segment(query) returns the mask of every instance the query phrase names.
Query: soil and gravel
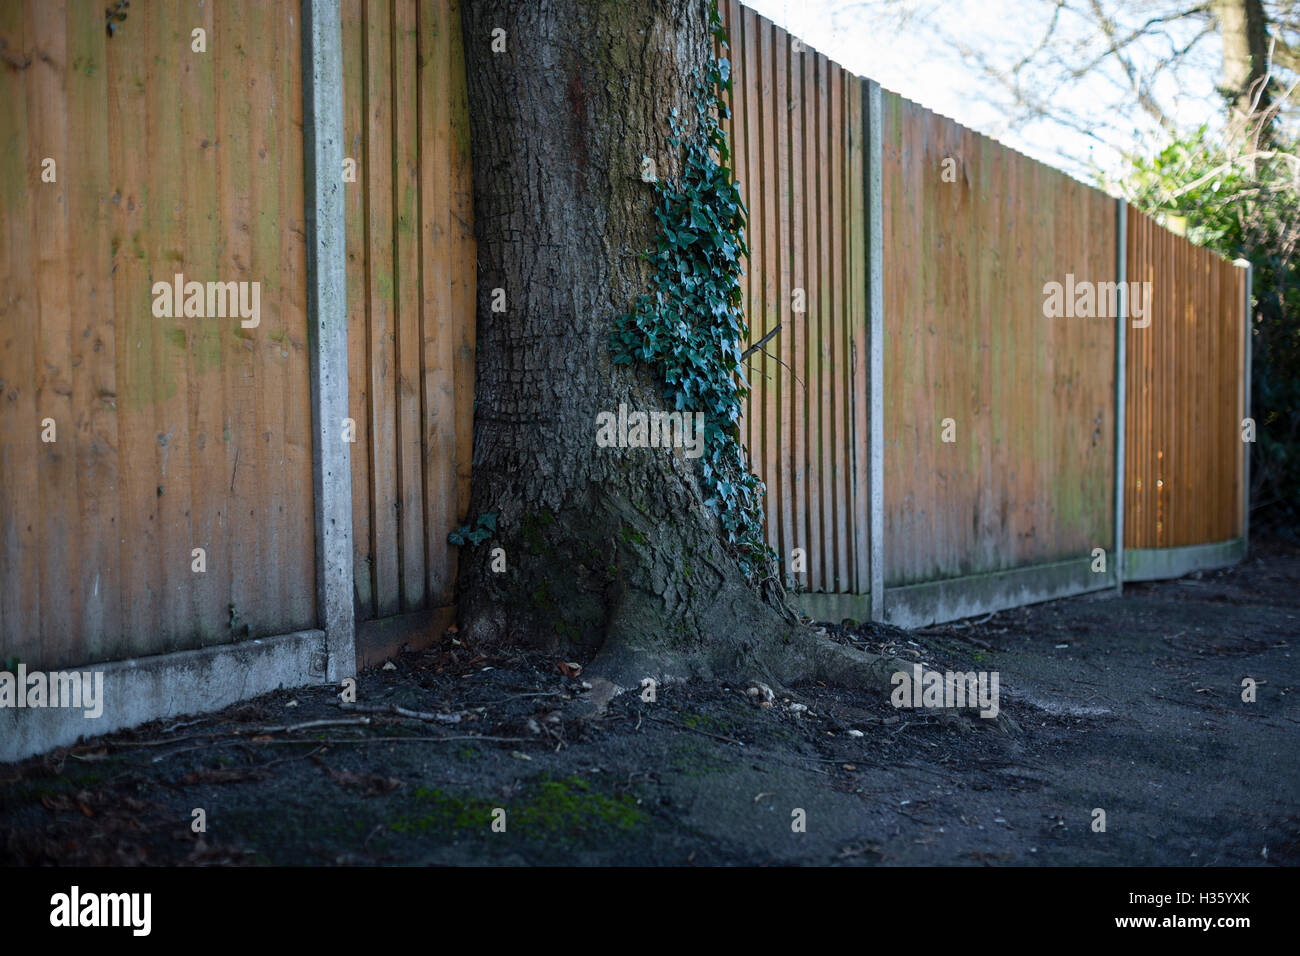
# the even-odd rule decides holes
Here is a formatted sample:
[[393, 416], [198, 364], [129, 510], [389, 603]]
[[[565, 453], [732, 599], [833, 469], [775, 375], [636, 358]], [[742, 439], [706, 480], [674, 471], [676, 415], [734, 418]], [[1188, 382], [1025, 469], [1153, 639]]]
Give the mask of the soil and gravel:
[[[1273, 541], [1254, 547], [1248, 561], [1231, 569], [1008, 611], [986, 618], [911, 632], [867, 625], [826, 625], [833, 638], [940, 669], [999, 672], [1002, 721], [894, 709], [886, 695], [807, 684], [777, 690], [772, 699], [745, 683], [694, 681], [656, 688], [653, 702], [638, 687], [610, 699], [567, 662], [533, 656], [486, 656], [448, 632], [433, 649], [408, 653], [358, 676], [356, 707], [342, 705], [337, 686], [283, 690], [209, 716], [152, 724], [0, 769], [0, 861], [12, 864], [630, 864], [1293, 865], [1300, 861], [1300, 655], [1300, 547]], [[1242, 701], [1243, 678], [1256, 681], [1257, 700]], [[195, 810], [202, 810], [207, 832], [194, 833]], [[1105, 811], [1105, 832], [1094, 830], [1097, 808]]]

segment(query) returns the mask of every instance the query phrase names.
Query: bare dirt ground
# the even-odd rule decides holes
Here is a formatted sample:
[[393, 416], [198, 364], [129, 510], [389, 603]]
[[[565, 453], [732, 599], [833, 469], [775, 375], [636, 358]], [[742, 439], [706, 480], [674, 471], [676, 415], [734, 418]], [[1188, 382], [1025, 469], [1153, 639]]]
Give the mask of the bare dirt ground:
[[[896, 710], [883, 695], [797, 685], [765, 707], [743, 686], [701, 681], [658, 688], [655, 703], [625, 692], [594, 717], [583, 681], [551, 658], [485, 658], [447, 634], [439, 646], [359, 675], [357, 700], [371, 712], [343, 711], [333, 686], [278, 692], [211, 716], [151, 725], [0, 769], [0, 861], [12, 864], [632, 864], [1296, 865], [1300, 860], [1300, 658], [1300, 548], [1265, 541], [1237, 568], [1005, 612], [977, 621], [911, 633], [887, 628], [829, 628], [839, 638], [941, 669], [998, 671], [1002, 710], [1014, 728], [975, 718], [947, 722], [927, 711]], [[1246, 676], [1259, 684], [1255, 703], [1240, 699]], [[206, 834], [190, 828], [196, 807], [206, 813]], [[1105, 833], [1091, 828], [1097, 807], [1106, 811]], [[806, 832], [793, 832], [794, 811], [803, 810]], [[497, 809], [504, 810], [505, 833], [491, 827]], [[318, 720], [351, 722], [299, 727]]]

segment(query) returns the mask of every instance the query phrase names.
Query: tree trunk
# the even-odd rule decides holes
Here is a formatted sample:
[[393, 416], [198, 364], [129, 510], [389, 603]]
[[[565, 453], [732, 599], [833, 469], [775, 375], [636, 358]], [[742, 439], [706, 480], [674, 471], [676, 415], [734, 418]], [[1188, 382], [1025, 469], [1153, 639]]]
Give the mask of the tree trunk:
[[706, 0], [546, 0], [466, 0], [464, 16], [478, 260], [478, 339], [471, 524], [482, 514], [497, 515], [493, 538], [463, 549], [458, 594], [462, 635], [479, 644], [509, 644], [596, 662], [587, 669], [628, 688], [644, 678], [744, 672], [781, 682], [808, 675], [813, 660], [833, 659], [830, 669], [843, 668], [846, 660], [759, 596], [721, 541], [719, 520], [705, 505], [692, 462], [671, 449], [597, 447], [597, 414], [664, 409], [662, 387], [645, 368], [612, 364], [611, 325], [646, 289], [650, 264], [642, 257], [656, 235], [653, 186], [641, 180], [643, 156], [653, 158], [660, 177], [675, 171], [668, 116], [693, 117], [692, 88], [713, 49]]
[[1271, 106], [1270, 92], [1265, 86], [1269, 36], [1267, 17], [1261, 0], [1216, 0], [1214, 11], [1219, 24], [1223, 50], [1220, 92], [1227, 102], [1229, 126], [1237, 138], [1244, 139], [1249, 135], [1257, 133], [1263, 138], [1268, 138], [1268, 123], [1260, 125], [1259, 120], [1267, 115]]

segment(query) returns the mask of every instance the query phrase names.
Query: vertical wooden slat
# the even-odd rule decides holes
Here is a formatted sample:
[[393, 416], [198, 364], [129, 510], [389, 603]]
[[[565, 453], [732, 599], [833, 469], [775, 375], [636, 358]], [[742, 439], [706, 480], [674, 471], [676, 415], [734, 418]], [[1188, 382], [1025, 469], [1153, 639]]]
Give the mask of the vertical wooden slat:
[[428, 584], [430, 599], [441, 605], [451, 601], [453, 582], [449, 565], [449, 550], [443, 530], [457, 526], [456, 474], [456, 424], [454, 351], [462, 318], [451, 308], [452, 224], [451, 212], [450, 37], [459, 24], [449, 22], [446, 2], [421, 2], [419, 10], [420, 68], [418, 72], [420, 164], [419, 186], [421, 217], [421, 323], [423, 338], [423, 382], [425, 509], [429, 530], [427, 537]]
[[[230, 548], [223, 514], [226, 498], [209, 491], [221, 488], [225, 454], [222, 417], [221, 356], [222, 327], [233, 320], [207, 315], [199, 319], [188, 319], [188, 376], [193, 394], [204, 398], [189, 402], [190, 463], [190, 549], [203, 548], [207, 570], [197, 574], [186, 561], [199, 643], [216, 643], [228, 636], [231, 573], [229, 568]], [[185, 42], [180, 58], [181, 121], [185, 192], [207, 206], [217, 205], [217, 142], [214, 61], [212, 55], [193, 53]], [[224, 279], [219, 273], [220, 219], [200, 207], [184, 217], [183, 260], [191, 278], [201, 281]], [[187, 37], [194, 28], [202, 28], [209, 43], [214, 41], [214, 12], [209, 4], [179, 22], [181, 33]]]
[[347, 246], [346, 276], [348, 311], [350, 417], [356, 427], [350, 456], [353, 510], [354, 576], [356, 613], [359, 620], [375, 617], [372, 525], [373, 497], [369, 371], [368, 328], [368, 248], [366, 224], [366, 146], [368, 134], [365, 75], [367, 44], [363, 0], [341, 0], [341, 27], [343, 51], [345, 157], [357, 163], [357, 182], [344, 182]]
[[848, 377], [852, 399], [850, 414], [852, 445], [852, 497], [850, 526], [852, 530], [852, 576], [850, 590], [861, 595], [870, 589], [869, 549], [870, 505], [869, 471], [870, 451], [869, 439], [868, 364], [867, 310], [866, 245], [868, 229], [864, 183], [864, 152], [867, 130], [863, 108], [864, 80], [846, 73], [849, 138], [847, 172], [848, 185], [845, 224], [849, 265], [847, 273], [852, 305], [848, 322], [848, 338], [852, 367]]
[[171, 278], [166, 263], [154, 269], [149, 261], [147, 247], [150, 170], [148, 149], [147, 98], [147, 64], [151, 62], [147, 23], [140, 22], [131, 31], [120, 27], [107, 44], [107, 73], [112, 131], [108, 157], [114, 180], [111, 221], [114, 283], [114, 324], [118, 344], [116, 373], [120, 422], [121, 570], [130, 592], [123, 594], [121, 642], [110, 652], [117, 656], [148, 653], [161, 625], [160, 550], [153, 403], [165, 394], [166, 385], [155, 370], [150, 282], [152, 273], [162, 282]]
[[830, 62], [819, 52], [813, 59], [816, 130], [815, 172], [816, 176], [816, 258], [813, 272], [817, 293], [815, 309], [812, 314], [813, 340], [810, 344], [810, 391], [818, 410], [815, 429], [810, 425], [810, 439], [818, 500], [813, 511], [820, 525], [817, 561], [809, 566], [815, 570], [814, 590], [827, 591], [834, 574], [835, 534], [834, 473], [835, 469], [834, 396], [831, 368], [831, 345], [834, 335], [834, 291], [831, 267], [834, 225], [832, 220], [830, 151], [832, 139], [830, 101]]
[[[808, 140], [807, 98], [809, 90], [805, 80], [805, 65], [810, 55], [802, 49], [790, 49], [788, 62], [789, 102], [788, 115], [790, 144], [789, 189], [790, 229], [788, 251], [782, 262], [788, 262], [788, 293], [784, 311], [787, 326], [781, 339], [788, 344], [787, 359], [790, 369], [782, 380], [788, 384], [789, 397], [781, 411], [789, 420], [784, 423], [782, 463], [788, 474], [793, 517], [788, 546], [809, 549], [811, 537], [810, 527], [817, 519], [810, 506], [807, 464], [808, 446], [805, 424], [810, 412], [808, 368], [808, 293], [810, 274], [807, 267], [807, 237], [809, 226], [807, 180], [812, 152]], [[800, 296], [799, 310], [795, 312], [793, 297]], [[801, 584], [808, 579], [803, 574]]]
[[416, 0], [395, 0], [392, 10], [393, 167], [391, 181], [394, 259], [393, 274], [397, 365], [394, 376], [396, 391], [397, 492], [402, 609], [415, 610], [425, 606], [425, 537], [422, 414], [420, 397], [423, 348], [419, 318], [420, 275], [417, 192], [419, 170], [416, 105]]
[[[4, 278], [6, 295], [0, 296], [0, 489], [0, 638], [6, 657], [14, 655], [25, 661], [39, 660], [41, 651], [40, 562], [37, 555], [37, 521], [31, 502], [39, 501], [38, 468], [41, 429], [37, 398], [37, 293], [35, 288], [29, 210], [33, 202], [32, 191], [40, 188], [40, 166], [31, 165], [34, 146], [30, 144], [25, 90], [26, 74], [9, 73], [4, 96], [0, 96], [0, 132], [7, 146], [0, 154], [3, 182], [0, 186], [0, 228], [5, 234], [0, 246], [0, 273]], [[0, 4], [0, 40], [29, 71], [33, 61], [24, 36], [24, 6], [16, 3]]]
[[801, 101], [800, 112], [802, 171], [801, 197], [802, 201], [801, 272], [805, 298], [805, 310], [800, 323], [800, 361], [795, 366], [802, 383], [800, 438], [796, 452], [800, 461], [801, 489], [806, 517], [804, 535], [808, 559], [808, 586], [815, 590], [822, 588], [822, 567], [827, 549], [823, 521], [825, 506], [821, 486], [820, 425], [823, 413], [819, 377], [820, 319], [824, 289], [819, 271], [819, 242], [820, 238], [818, 160], [821, 151], [817, 113], [817, 53], [805, 47], [799, 55]]
[[[792, 357], [790, 322], [792, 233], [791, 229], [792, 175], [792, 151], [790, 95], [790, 39], [785, 30], [772, 28], [771, 69], [773, 130], [774, 164], [768, 168], [774, 219], [773, 301], [767, 310], [769, 329], [781, 322], [783, 331], [770, 343], [771, 351], [788, 365]], [[789, 455], [794, 443], [794, 430], [797, 419], [793, 413], [798, 387], [784, 367], [778, 367], [771, 391], [772, 428], [770, 434], [773, 456], [780, 473], [778, 506], [780, 554], [788, 556], [792, 548], [799, 545], [795, 521], [795, 503], [798, 493], [795, 475], [789, 467]]]
[[[761, 306], [756, 324], [765, 333], [775, 327], [780, 315], [779, 295], [779, 258], [784, 253], [779, 244], [777, 161], [778, 139], [777, 116], [784, 111], [784, 103], [779, 108], [776, 100], [775, 79], [777, 55], [774, 42], [775, 26], [762, 20], [758, 37], [758, 74], [760, 78], [760, 131], [761, 157], [755, 182], [760, 193], [762, 234], [764, 239], [761, 260]], [[767, 517], [769, 539], [775, 542], [779, 554], [789, 550], [781, 522], [782, 506], [787, 493], [788, 479], [780, 470], [779, 401], [778, 390], [782, 368], [778, 361], [782, 350], [777, 337], [769, 345], [762, 364], [765, 375], [762, 408], [762, 450], [767, 480]]]
[[[75, 622], [80, 618], [79, 589], [69, 586], [80, 578], [80, 555], [76, 538], [77, 462], [78, 424], [73, 401], [72, 326], [65, 266], [69, 251], [68, 184], [75, 176], [67, 162], [68, 132], [64, 83], [67, 58], [66, 25], [62, 3], [29, 1], [25, 4], [23, 54], [33, 61], [26, 75], [27, 137], [26, 166], [30, 184], [28, 243], [32, 244], [36, 320], [35, 420], [27, 426], [38, 428], [45, 419], [55, 420], [57, 441], [39, 444], [36, 475], [40, 504], [35, 516], [37, 549], [23, 556], [22, 560], [39, 561], [40, 643], [42, 658], [67, 659], [77, 636]], [[42, 181], [43, 158], [52, 157], [62, 169], [55, 183]]]
[[[749, 254], [746, 264], [746, 303], [751, 342], [757, 342], [765, 333], [762, 311], [762, 253], [764, 244], [760, 173], [761, 161], [761, 125], [759, 111], [761, 77], [758, 62], [758, 15], [744, 6], [741, 13], [743, 67], [739, 89], [742, 94], [745, 132], [740, 180], [749, 215], [748, 244]], [[767, 381], [767, 361], [765, 356], [758, 354], [751, 357], [749, 376], [752, 387], [746, 418], [748, 447], [754, 470], [767, 481], [770, 477], [765, 462], [762, 441], [762, 403]], [[764, 508], [766, 516], [775, 492], [774, 488], [768, 487]], [[768, 541], [772, 544], [774, 527], [770, 519], [766, 526]]]
[[[280, 569], [282, 602], [280, 620], [301, 628], [311, 621], [326, 629], [331, 622], [317, 619], [315, 523], [315, 481], [313, 471], [313, 419], [308, 329], [306, 199], [303, 154], [304, 101], [301, 21], [296, 8], [278, 7], [278, 97], [283, 106], [278, 112], [276, 133], [279, 145], [280, 226], [280, 311], [284, 339], [281, 350], [285, 397], [283, 434], [284, 473], [282, 495], [287, 502]], [[341, 421], [331, 422], [331, 440], [341, 441]]]
[[[237, 636], [240, 627], [247, 622], [256, 589], [250, 578], [265, 570], [259, 547], [259, 525], [256, 516], [258, 498], [256, 444], [256, 388], [251, 376], [250, 355], [254, 340], [245, 337], [238, 321], [222, 322], [220, 363], [222, 371], [223, 414], [221, 436], [225, 456], [219, 479], [224, 492], [224, 521], [229, 550], [218, 570], [230, 579], [230, 595], [227, 609], [227, 636]], [[252, 156], [247, 39], [252, 29], [244, 8], [238, 4], [213, 7], [214, 29], [210, 44], [216, 87], [218, 167], [218, 206], [223, 238], [217, 273], [223, 281], [251, 281], [253, 221], [252, 194]]]
[[[284, 479], [283, 462], [284, 394], [286, 331], [280, 309], [280, 199], [275, 112], [286, 105], [277, 101], [275, 78], [278, 55], [274, 17], [265, 5], [251, 4], [245, 10], [248, 34], [244, 40], [249, 65], [246, 90], [250, 184], [248, 227], [250, 231], [249, 258], [239, 277], [261, 283], [261, 321], [258, 327], [245, 329], [240, 322], [229, 323], [240, 341], [242, 361], [237, 365], [240, 391], [247, 401], [247, 411], [239, 418], [240, 467], [249, 469], [254, 489], [252, 497], [238, 502], [256, 536], [256, 560], [238, 567], [239, 577], [275, 581], [272, 569], [284, 551], [286, 502], [281, 491]], [[281, 594], [267, 595], [261, 586], [250, 589], [241, 616], [261, 634], [268, 633], [264, 624], [274, 619], [274, 605], [283, 599]]]
[[392, 131], [393, 104], [391, 0], [365, 0], [367, 140], [364, 167], [366, 177], [368, 266], [367, 276], [370, 415], [372, 440], [370, 449], [373, 492], [374, 587], [377, 617], [386, 617], [400, 612], [399, 539], [397, 480], [397, 399], [396, 328], [394, 319], [393, 216], [391, 184], [394, 171]]
[[847, 378], [852, 368], [844, 347], [848, 320], [847, 297], [848, 288], [845, 280], [844, 221], [845, 198], [844, 187], [844, 91], [843, 72], [838, 64], [831, 63], [828, 78], [830, 108], [829, 195], [831, 208], [828, 219], [832, 233], [830, 278], [832, 330], [829, 337], [831, 382], [832, 436], [830, 445], [834, 463], [832, 492], [834, 539], [833, 566], [825, 584], [828, 591], [844, 591], [848, 585], [849, 550], [848, 545], [852, 531], [847, 507], [850, 501], [849, 479], [851, 456], [846, 416], [849, 406]]
[[[76, 374], [73, 383], [73, 403], [80, 417], [77, 430], [79, 524], [77, 537], [80, 566], [78, 632], [81, 636], [78, 658], [101, 661], [120, 624], [122, 595], [118, 551], [119, 547], [117, 382], [114, 367], [116, 348], [113, 326], [113, 290], [110, 276], [108, 215], [111, 192], [108, 159], [108, 116], [105, 93], [106, 35], [98, 20], [84, 16], [73, 6], [66, 10], [68, 42], [65, 70], [68, 116], [80, 118], [77, 131], [67, 144], [68, 210], [71, 273], [75, 280], [72, 293]], [[3, 586], [4, 575], [0, 573], [0, 618], [5, 617]], [[0, 460], [0, 484], [10, 485]], [[0, 626], [0, 643], [7, 643], [4, 626]], [[6, 431], [0, 411], [0, 433]]]

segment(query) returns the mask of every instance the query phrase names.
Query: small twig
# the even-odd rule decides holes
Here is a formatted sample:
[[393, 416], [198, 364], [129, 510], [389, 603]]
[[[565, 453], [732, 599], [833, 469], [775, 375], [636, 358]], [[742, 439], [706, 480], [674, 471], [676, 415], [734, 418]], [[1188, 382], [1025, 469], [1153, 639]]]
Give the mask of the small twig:
[[[777, 356], [769, 352], [765, 348], [761, 350], [764, 355], [776, 362], [785, 368], [790, 372], [796, 383], [806, 389], [806, 385], [789, 364]], [[751, 371], [754, 371], [753, 366], [747, 365], [746, 368]], [[761, 373], [768, 377], [765, 373]]]
[[[238, 738], [225, 738], [221, 740], [183, 748], [158, 755], [152, 758], [150, 762], [156, 764], [176, 755], [187, 752], [232, 744], [240, 744], [244, 742]], [[319, 752], [324, 747], [318, 747], [316, 751], [291, 757], [281, 758], [255, 766], [249, 769], [259, 771], [267, 767], [290, 760], [302, 759]], [[297, 743], [311, 744], [316, 741], [291, 741]], [[246, 754], [252, 759], [254, 755], [245, 747]]]
[[778, 322], [776, 326], [756, 343], [744, 351], [740, 358], [742, 362], [755, 352], [761, 349], [766, 343], [777, 335], [781, 331], [782, 324]]
[[312, 728], [331, 726], [346, 726], [369, 725], [372, 721], [367, 717], [360, 717], [356, 718], [320, 719], [289, 725], [265, 727], [259, 729], [255, 732], [263, 734], [292, 732]]
[[340, 702], [338, 706], [344, 710], [380, 714], [390, 714], [427, 722], [452, 723], [459, 723], [462, 718], [462, 714], [441, 714], [429, 712], [418, 711], [392, 704], [367, 704]]
[[194, 720], [178, 722], [168, 727], [163, 729], [162, 733], [171, 733], [182, 728], [192, 726], [206, 722], [212, 718], [205, 717]]
[[164, 739], [140, 741], [105, 741], [104, 745], [112, 748], [157, 747], [189, 740], [222, 736], [220, 732], [214, 730], [209, 732], [185, 735]]

